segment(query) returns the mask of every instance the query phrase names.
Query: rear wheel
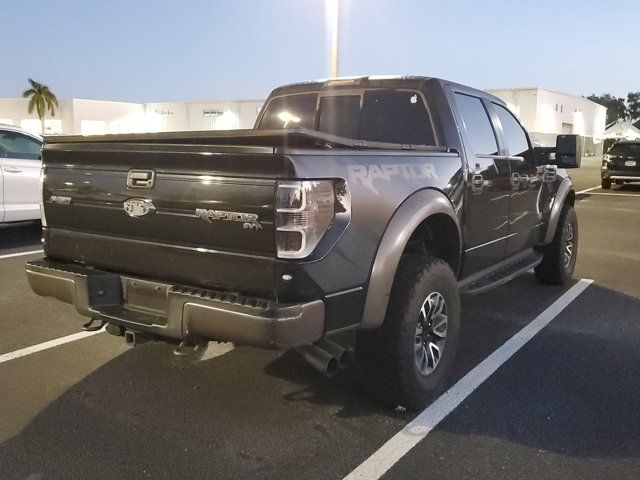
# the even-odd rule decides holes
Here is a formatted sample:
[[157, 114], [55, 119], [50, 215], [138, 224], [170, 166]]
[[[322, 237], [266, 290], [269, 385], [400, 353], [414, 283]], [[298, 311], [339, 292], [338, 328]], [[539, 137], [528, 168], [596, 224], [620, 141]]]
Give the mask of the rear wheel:
[[456, 278], [450, 266], [440, 259], [415, 255], [404, 255], [399, 265], [383, 325], [376, 330], [360, 331], [357, 339], [356, 352], [359, 373], [366, 387], [377, 397], [385, 403], [415, 409], [422, 408], [442, 387], [451, 371], [457, 347], [460, 325], [460, 303]]
[[538, 280], [543, 284], [556, 285], [561, 285], [566, 283], [571, 279], [575, 266], [578, 248], [578, 226], [577, 217], [574, 210], [571, 205], [565, 204], [561, 213], [558, 225], [552, 242], [541, 249], [543, 256], [543, 260], [535, 269], [535, 273]]
[[611, 187], [611, 180], [607, 179], [602, 179], [601, 184], [602, 189], [610, 189]]

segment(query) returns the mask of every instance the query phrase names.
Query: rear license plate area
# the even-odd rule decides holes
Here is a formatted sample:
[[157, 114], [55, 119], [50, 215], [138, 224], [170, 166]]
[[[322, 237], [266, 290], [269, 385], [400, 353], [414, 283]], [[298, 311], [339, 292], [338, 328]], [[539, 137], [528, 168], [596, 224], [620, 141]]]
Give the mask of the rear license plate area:
[[122, 288], [120, 276], [109, 274], [92, 274], [87, 276], [89, 303], [93, 308], [122, 305]]
[[164, 317], [167, 315], [169, 303], [169, 297], [168, 293], [171, 286], [167, 284], [162, 284], [136, 279], [122, 278], [122, 286], [124, 294], [124, 305], [127, 309], [140, 311]]
[[635, 167], [636, 165], [636, 161], [634, 160], [629, 160], [625, 161], [625, 166], [631, 167]]

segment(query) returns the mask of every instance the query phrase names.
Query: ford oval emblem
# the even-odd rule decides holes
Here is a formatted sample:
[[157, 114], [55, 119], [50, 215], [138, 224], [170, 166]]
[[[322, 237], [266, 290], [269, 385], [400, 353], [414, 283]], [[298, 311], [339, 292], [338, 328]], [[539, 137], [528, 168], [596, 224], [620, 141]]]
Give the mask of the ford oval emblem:
[[123, 209], [129, 216], [134, 217], [141, 217], [150, 214], [154, 213], [156, 209], [153, 203], [147, 199], [133, 198], [126, 200], [123, 204]]

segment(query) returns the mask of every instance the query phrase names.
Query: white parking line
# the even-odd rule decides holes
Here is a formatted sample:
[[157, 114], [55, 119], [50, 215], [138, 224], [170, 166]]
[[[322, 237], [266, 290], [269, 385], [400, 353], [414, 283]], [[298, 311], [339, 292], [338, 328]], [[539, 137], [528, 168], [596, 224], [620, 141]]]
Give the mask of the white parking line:
[[640, 194], [621, 193], [607, 192], [594, 192], [596, 193], [591, 193], [591, 195], [603, 195], [616, 196], [635, 197], [640, 197]]
[[95, 335], [103, 332], [106, 330], [103, 329], [91, 332], [81, 332], [62, 337], [56, 339], [18, 350], [0, 355], [0, 363], [2, 363], [22, 357], [58, 346]]
[[445, 393], [438, 398], [420, 414], [354, 470], [344, 478], [344, 480], [367, 479], [378, 479], [423, 439], [450, 413], [458, 406], [502, 365], [557, 316], [587, 288], [594, 281], [589, 279], [581, 279], [530, 323], [512, 337], [467, 374]]
[[234, 350], [234, 346], [232, 343], [222, 342], [215, 342], [213, 341], [208, 344], [206, 349], [200, 359], [201, 362], [205, 361], [221, 356]]
[[601, 188], [601, 186], [600, 185], [593, 187], [589, 188], [576, 192], [576, 194], [581, 194], [595, 190]]
[[0, 255], [0, 259], [12, 258], [14, 257], [23, 256], [40, 253], [44, 253], [42, 249], [38, 250], [36, 250], [24, 252], [19, 252], [10, 254]]

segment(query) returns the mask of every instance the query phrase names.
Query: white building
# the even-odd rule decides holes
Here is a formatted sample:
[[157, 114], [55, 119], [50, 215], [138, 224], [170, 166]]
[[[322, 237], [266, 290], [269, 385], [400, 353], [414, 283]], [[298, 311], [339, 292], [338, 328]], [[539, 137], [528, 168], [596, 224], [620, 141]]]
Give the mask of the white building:
[[557, 135], [564, 134], [577, 134], [584, 137], [584, 153], [590, 155], [602, 154], [602, 148], [601, 137], [605, 130], [606, 124], [606, 107], [600, 105], [585, 98], [535, 87], [534, 88], [493, 89], [487, 91], [503, 100], [512, 111], [516, 114], [535, 140], [544, 146], [554, 146]]
[[[59, 101], [59, 109], [54, 118], [45, 119], [45, 133], [80, 134], [86, 135], [90, 134], [223, 129], [252, 128], [265, 100], [238, 100], [191, 102], [131, 103], [73, 99]], [[602, 153], [601, 137], [605, 130], [606, 108], [585, 98], [538, 88], [516, 88], [487, 90], [504, 100], [531, 133], [534, 140], [545, 146], [554, 146], [556, 135], [571, 133], [585, 137], [584, 153], [589, 154]], [[27, 113], [28, 99], [0, 99], [0, 122], [19, 126], [35, 133], [41, 133], [41, 124], [36, 115]]]
[[[143, 104], [90, 100], [72, 99], [70, 100], [60, 100], [56, 114], [52, 119], [48, 114], [45, 118], [45, 134], [76, 134], [119, 133], [139, 131], [145, 131], [145, 110]], [[41, 134], [41, 123], [35, 111], [31, 114], [28, 113], [28, 99], [0, 99], [0, 123], [15, 125], [34, 133]]]
[[149, 103], [144, 106], [147, 131], [213, 130], [230, 129], [247, 129], [252, 128], [265, 100], [237, 100], [235, 101], [181, 102]]
[[[54, 117], [45, 116], [45, 134], [80, 134], [84, 135], [114, 133], [223, 129], [252, 128], [264, 101], [257, 100], [151, 103], [147, 104], [75, 99], [59, 101], [59, 106]], [[28, 114], [28, 99], [0, 99], [0, 123], [19, 126], [30, 132], [41, 134], [42, 127], [36, 113]]]

